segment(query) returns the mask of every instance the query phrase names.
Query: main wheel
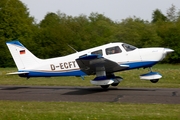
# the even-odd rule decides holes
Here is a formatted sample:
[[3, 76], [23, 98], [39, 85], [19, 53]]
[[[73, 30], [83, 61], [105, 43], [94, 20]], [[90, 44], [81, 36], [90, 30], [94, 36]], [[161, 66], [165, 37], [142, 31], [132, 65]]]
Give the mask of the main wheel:
[[108, 85], [101, 85], [101, 88], [106, 89], [110, 86]]
[[153, 83], [156, 83], [160, 80], [158, 79], [149, 80]]
[[110, 85], [112, 86], [118, 86], [119, 83], [114, 83], [112, 84]]

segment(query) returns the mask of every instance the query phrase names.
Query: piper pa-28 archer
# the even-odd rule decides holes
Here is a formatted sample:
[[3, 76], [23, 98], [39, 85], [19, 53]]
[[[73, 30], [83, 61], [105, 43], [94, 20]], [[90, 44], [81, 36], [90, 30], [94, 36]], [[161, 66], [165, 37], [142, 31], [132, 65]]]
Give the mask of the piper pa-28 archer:
[[160, 61], [164, 59], [167, 54], [173, 52], [174, 50], [167, 48], [154, 47], [150, 48], [138, 48], [128, 44], [119, 42], [115, 43], [111, 43], [96, 47], [79, 52], [74, 53], [66, 56], [47, 59], [40, 59], [35, 56], [25, 47], [18, 41], [11, 41], [6, 43], [18, 69], [18, 72], [8, 73], [9, 74], [16, 74], [22, 77], [28, 77], [26, 78], [35, 77], [42, 77], [65, 76], [77, 76], [82, 77], [86, 75], [97, 75], [91, 82], [92, 84], [100, 86], [105, 89], [110, 86], [108, 85], [117, 86], [123, 78], [114, 75], [114, 71], [115, 72], [134, 69], [141, 68], [150, 68], [150, 72], [145, 74], [140, 75], [140, 79], [149, 80], [153, 83], [156, 83], [162, 76], [157, 72], [153, 72], [151, 69], [152, 66], [156, 64]]

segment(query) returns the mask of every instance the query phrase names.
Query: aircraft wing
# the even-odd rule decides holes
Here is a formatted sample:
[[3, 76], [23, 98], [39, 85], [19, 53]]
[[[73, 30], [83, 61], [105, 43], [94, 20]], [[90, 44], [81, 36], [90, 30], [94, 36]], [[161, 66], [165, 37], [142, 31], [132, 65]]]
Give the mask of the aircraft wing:
[[76, 60], [76, 61], [78, 64], [81, 70], [87, 74], [88, 75], [95, 74], [96, 72], [103, 70], [101, 69], [102, 67], [104, 71], [105, 70], [106, 73], [111, 73], [126, 69], [127, 68], [130, 66], [126, 65], [119, 65], [119, 64], [115, 62], [105, 58], [100, 55], [94, 54], [89, 55], [80, 57], [77, 59]]

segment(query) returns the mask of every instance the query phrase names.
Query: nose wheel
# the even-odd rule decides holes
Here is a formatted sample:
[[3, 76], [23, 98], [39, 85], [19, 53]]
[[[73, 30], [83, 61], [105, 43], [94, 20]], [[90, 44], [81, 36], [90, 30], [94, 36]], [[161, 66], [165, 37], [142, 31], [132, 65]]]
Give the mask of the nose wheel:
[[160, 80], [158, 79], [154, 79], [150, 80], [152, 83], [156, 83]]
[[153, 72], [151, 66], [149, 69], [150, 72], [145, 74], [140, 75], [140, 79], [147, 80], [151, 81], [153, 83], [157, 83], [158, 82], [161, 77], [162, 79], [162, 75], [157, 72]]

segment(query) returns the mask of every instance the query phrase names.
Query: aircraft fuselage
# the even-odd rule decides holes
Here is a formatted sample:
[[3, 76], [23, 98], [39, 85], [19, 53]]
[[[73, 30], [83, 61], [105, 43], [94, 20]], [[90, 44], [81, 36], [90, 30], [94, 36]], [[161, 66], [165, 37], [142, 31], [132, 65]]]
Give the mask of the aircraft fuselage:
[[[54, 58], [42, 60], [36, 68], [33, 67], [35, 66], [29, 66], [28, 71], [32, 71], [28, 74], [28, 77], [39, 77], [44, 76], [48, 77], [55, 76], [83, 76], [87, 74], [83, 72], [82, 72], [78, 65], [76, 61], [80, 56], [85, 56], [98, 53], [98, 52], [105, 58], [118, 63], [120, 65], [129, 65], [129, 68], [128, 68], [124, 70], [129, 70], [131, 69], [151, 67], [156, 64], [164, 58], [167, 52], [166, 53], [166, 48], [136, 48], [133, 46], [123, 43], [111, 43], [105, 45], [93, 48], [83, 51], [71, 54], [67, 56]], [[113, 47], [119, 47], [120, 51], [121, 52], [115, 53], [109, 53], [109, 55], [107, 49], [113, 49]], [[127, 50], [122, 46], [124, 45], [132, 47]], [[114, 71], [110, 71], [113, 72], [117, 72], [116, 70]], [[22, 71], [27, 71], [25, 70], [19, 70]], [[171, 52], [171, 49], [167, 49], [170, 50]]]

